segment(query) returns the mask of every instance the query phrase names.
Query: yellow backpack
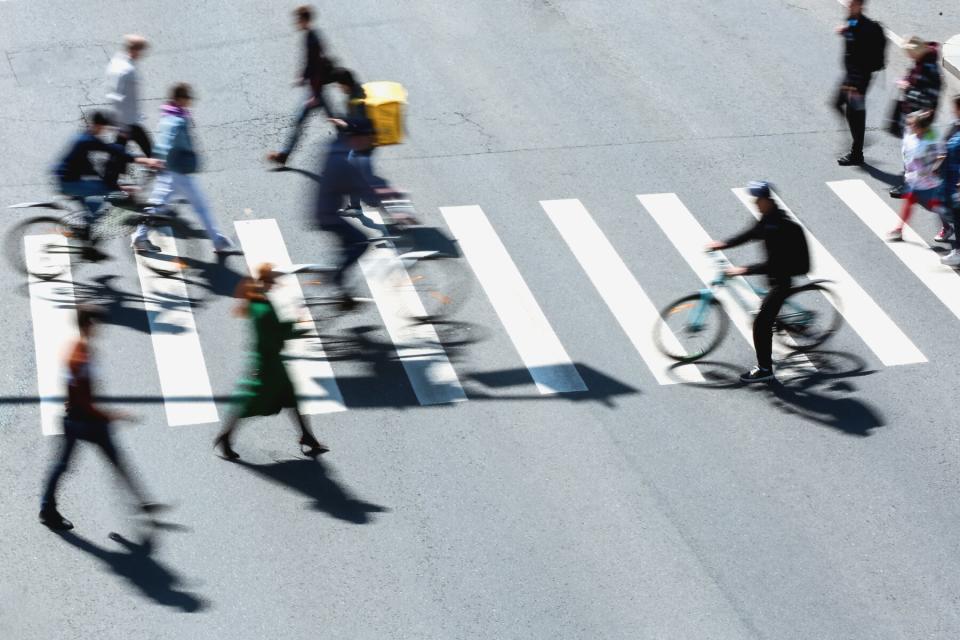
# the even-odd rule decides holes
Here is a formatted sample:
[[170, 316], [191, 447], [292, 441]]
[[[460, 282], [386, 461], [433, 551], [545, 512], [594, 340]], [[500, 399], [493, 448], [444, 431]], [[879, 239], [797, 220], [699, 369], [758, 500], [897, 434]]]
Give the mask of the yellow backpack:
[[367, 116], [372, 122], [376, 132], [375, 139], [375, 146], [382, 146], [403, 143], [404, 135], [403, 119], [407, 96], [407, 92], [400, 83], [388, 81], [376, 81], [362, 84], [366, 97], [362, 101], [365, 106]]

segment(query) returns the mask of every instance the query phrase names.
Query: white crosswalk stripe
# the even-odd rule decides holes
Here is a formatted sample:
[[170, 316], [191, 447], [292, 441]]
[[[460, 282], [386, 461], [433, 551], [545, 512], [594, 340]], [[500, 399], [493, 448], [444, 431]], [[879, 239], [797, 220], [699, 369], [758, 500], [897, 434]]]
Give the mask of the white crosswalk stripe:
[[[903, 241], [886, 243], [889, 248], [954, 315], [960, 318], [960, 278], [952, 269], [941, 264], [937, 253], [933, 252], [928, 245], [917, 232], [908, 225], [903, 228]], [[862, 180], [845, 180], [826, 183], [834, 192], [863, 222], [878, 237], [885, 240], [887, 234], [899, 221], [899, 216], [885, 201]]]
[[[458, 377], [443, 348], [436, 330], [430, 323], [411, 322], [409, 318], [424, 317], [426, 312], [405, 268], [392, 247], [384, 246], [369, 249], [360, 260], [360, 265], [389, 335], [395, 346], [400, 361], [411, 383], [413, 389], [421, 405], [433, 405], [463, 401], [467, 399]], [[378, 225], [382, 225], [382, 219], [378, 211], [366, 211], [366, 216]]]
[[[344, 402], [331, 366], [326, 358], [321, 341], [316, 335], [316, 329], [304, 306], [304, 297], [296, 275], [287, 275], [278, 278], [270, 296], [281, 319], [300, 322], [300, 327], [312, 329], [314, 336], [290, 341], [286, 345], [284, 353], [287, 357], [287, 368], [299, 396], [299, 411], [307, 416], [345, 410]], [[240, 220], [234, 223], [250, 273], [255, 273], [259, 265], [268, 262], [279, 268], [288, 267], [292, 264], [276, 220], [272, 219]]]
[[42, 248], [51, 243], [62, 244], [66, 241], [60, 234], [25, 236], [25, 255], [28, 271], [42, 271], [40, 261], [44, 261], [46, 267], [64, 268], [64, 272], [54, 280], [43, 280], [30, 275], [28, 283], [35, 349], [41, 429], [43, 435], [58, 435], [63, 433], [62, 420], [64, 409], [66, 374], [65, 360], [70, 347], [79, 337], [69, 253], [46, 253]]
[[[678, 367], [672, 377], [667, 371], [677, 363], [663, 355], [654, 342], [652, 329], [658, 317], [657, 309], [603, 232], [581, 202], [575, 199], [541, 201], [540, 203], [618, 322], [659, 383], [663, 385], [682, 381], [703, 382], [703, 376], [695, 366]], [[673, 349], [680, 350], [679, 342], [674, 339]]]
[[[638, 200], [650, 214], [705, 286], [710, 284], [716, 274], [712, 259], [705, 253], [704, 248], [711, 238], [677, 196], [671, 193], [637, 195]], [[738, 295], [750, 310], [759, 308], [760, 300], [743, 277], [731, 279], [730, 286], [717, 289], [716, 294], [736, 327], [752, 346], [752, 315], [737, 299]], [[774, 340], [773, 349], [775, 359], [788, 360], [791, 369], [814, 369], [805, 356], [794, 353]]]
[[[158, 258], [137, 254], [136, 261], [164, 403], [168, 425], [177, 426], [218, 422], [218, 415], [186, 286], [181, 278], [159, 276], [147, 268], [147, 261]], [[178, 259], [177, 248], [169, 227], [161, 227], [152, 236], [165, 258]]]
[[541, 394], [584, 391], [587, 387], [504, 246], [480, 206], [441, 207], [441, 213], [457, 240], [522, 360], [529, 371]]
[[[813, 279], [823, 278], [832, 281], [831, 286], [841, 299], [840, 311], [851, 328], [856, 331], [883, 364], [890, 366], [927, 362], [926, 358], [915, 345], [874, 300], [853, 278], [813, 234], [805, 228], [811, 255], [812, 268], [809, 276]], [[736, 188], [732, 192], [754, 216], [759, 218], [760, 214], [746, 189]], [[780, 207], [802, 226], [801, 222], [777, 195], [773, 194]]]

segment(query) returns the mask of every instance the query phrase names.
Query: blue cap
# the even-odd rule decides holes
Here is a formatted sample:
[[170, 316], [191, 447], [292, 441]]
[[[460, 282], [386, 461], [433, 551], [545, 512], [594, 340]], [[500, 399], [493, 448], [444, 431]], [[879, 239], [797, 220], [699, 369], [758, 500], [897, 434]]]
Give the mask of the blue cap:
[[772, 186], [769, 182], [763, 181], [751, 181], [748, 185], [747, 189], [751, 196], [758, 198], [760, 197], [767, 198], [771, 197]]

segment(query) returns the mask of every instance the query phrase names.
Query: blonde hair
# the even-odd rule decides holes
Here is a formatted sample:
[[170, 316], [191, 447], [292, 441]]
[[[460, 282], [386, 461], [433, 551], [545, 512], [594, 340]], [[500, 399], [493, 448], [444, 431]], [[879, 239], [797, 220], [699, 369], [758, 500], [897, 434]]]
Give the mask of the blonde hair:
[[256, 278], [246, 277], [239, 282], [235, 290], [234, 297], [239, 299], [240, 301], [234, 311], [234, 315], [238, 317], [247, 317], [249, 310], [249, 305], [251, 301], [258, 300], [266, 300], [266, 294], [264, 283], [268, 280], [272, 282], [274, 278], [273, 263], [266, 262], [259, 265], [256, 270]]
[[144, 36], [136, 34], [128, 34], [123, 37], [124, 48], [128, 51], [141, 51], [146, 49], [149, 45], [148, 41]]

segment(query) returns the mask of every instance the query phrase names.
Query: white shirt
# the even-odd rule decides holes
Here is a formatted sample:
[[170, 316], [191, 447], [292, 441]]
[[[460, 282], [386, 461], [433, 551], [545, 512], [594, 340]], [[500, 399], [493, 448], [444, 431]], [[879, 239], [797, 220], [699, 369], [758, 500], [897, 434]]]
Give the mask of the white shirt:
[[107, 68], [107, 99], [113, 107], [116, 120], [118, 125], [129, 125], [138, 123], [143, 119], [138, 106], [139, 94], [139, 80], [137, 72], [132, 60], [126, 52], [119, 52], [113, 56]]

